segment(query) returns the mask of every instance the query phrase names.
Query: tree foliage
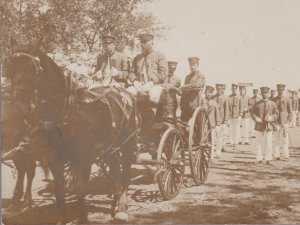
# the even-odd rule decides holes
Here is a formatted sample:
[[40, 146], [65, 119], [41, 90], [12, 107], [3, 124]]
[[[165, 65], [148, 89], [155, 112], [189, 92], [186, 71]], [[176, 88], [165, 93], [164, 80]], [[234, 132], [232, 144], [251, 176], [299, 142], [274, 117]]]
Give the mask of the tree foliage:
[[1, 58], [9, 52], [10, 42], [11, 36], [19, 42], [28, 44], [33, 43], [43, 37], [42, 47], [45, 52], [52, 52], [57, 51], [69, 54], [83, 51], [88, 52], [100, 51], [101, 45], [101, 36], [103, 33], [110, 32], [118, 37], [118, 47], [120, 51], [126, 46], [132, 46], [133, 40], [139, 32], [145, 30], [153, 32], [158, 37], [162, 37], [168, 29], [164, 26], [150, 13], [145, 13], [139, 10], [141, 5], [151, 3], [153, 0], [90, 0], [86, 1], [78, 0], [0, 0], [0, 7], [1, 43]]

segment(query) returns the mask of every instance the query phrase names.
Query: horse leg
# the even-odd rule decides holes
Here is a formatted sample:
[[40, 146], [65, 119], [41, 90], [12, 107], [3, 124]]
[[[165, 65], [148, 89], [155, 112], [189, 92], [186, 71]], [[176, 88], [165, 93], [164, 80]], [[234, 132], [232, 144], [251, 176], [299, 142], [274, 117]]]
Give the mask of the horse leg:
[[8, 208], [5, 211], [6, 214], [17, 214], [20, 212], [21, 208], [21, 200], [23, 196], [23, 186], [25, 174], [25, 168], [20, 161], [16, 160], [14, 160], [14, 163], [16, 167], [17, 173], [17, 178], [12, 198], [12, 202]]
[[85, 199], [86, 191], [86, 187], [89, 180], [91, 168], [91, 162], [83, 162], [85, 163], [80, 163], [79, 166], [76, 176], [76, 180], [75, 191], [77, 199], [78, 214], [77, 223], [78, 224], [84, 224], [88, 222], [87, 216], [88, 216], [86, 209], [85, 202], [84, 197]]
[[[129, 216], [127, 210], [128, 210], [128, 206], [127, 193], [131, 177], [131, 165], [133, 161], [134, 157], [134, 154], [132, 150], [135, 143], [134, 141], [129, 141], [128, 143], [123, 146], [121, 150], [122, 154], [121, 160], [122, 170], [121, 175], [116, 181], [116, 191], [118, 191], [118, 195], [114, 197], [117, 202], [117, 206], [115, 210], [115, 212], [114, 219], [120, 221], [124, 222], [128, 222], [129, 220]], [[119, 166], [121, 164], [117, 161]]]
[[25, 173], [26, 169], [25, 171], [26, 164], [25, 166], [21, 161], [15, 160], [14, 159], [14, 163], [16, 167], [17, 173], [17, 179], [13, 194], [12, 200], [12, 204], [14, 205], [18, 205], [20, 202], [21, 198], [22, 198], [24, 193], [23, 190], [24, 181]]
[[54, 160], [54, 159], [49, 162], [49, 167], [52, 173], [54, 179], [55, 189], [55, 193], [57, 208], [57, 224], [64, 224], [65, 216], [65, 198], [64, 179], [64, 163], [60, 162], [60, 159]]
[[26, 175], [27, 173], [27, 182], [26, 189], [24, 197], [24, 204], [25, 206], [33, 204], [32, 203], [32, 185], [33, 179], [35, 175], [36, 164], [35, 160], [29, 159], [27, 163], [28, 167], [27, 168]]
[[107, 163], [109, 167], [110, 171], [110, 180], [112, 183], [113, 188], [112, 189], [114, 195], [113, 200], [111, 207], [111, 212], [112, 216], [115, 216], [116, 212], [118, 209], [119, 202], [121, 190], [121, 172], [119, 155], [116, 153], [113, 155], [111, 155], [107, 156]]

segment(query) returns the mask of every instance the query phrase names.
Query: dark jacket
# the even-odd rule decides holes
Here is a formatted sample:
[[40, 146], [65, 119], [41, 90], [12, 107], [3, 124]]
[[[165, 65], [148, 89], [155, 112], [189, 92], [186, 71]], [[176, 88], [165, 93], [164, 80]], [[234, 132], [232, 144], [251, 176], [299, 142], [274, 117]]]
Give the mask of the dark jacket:
[[199, 104], [201, 91], [205, 85], [205, 76], [198, 71], [199, 72], [193, 73], [192, 73], [186, 76], [184, 84], [191, 84], [194, 86], [191, 88], [184, 88], [182, 91], [182, 95], [180, 103], [180, 107], [182, 111], [190, 111], [195, 109]]
[[278, 116], [278, 123], [282, 126], [283, 126], [291, 119], [292, 113], [292, 106], [291, 101], [288, 97], [284, 96], [276, 96], [273, 100], [276, 104], [279, 113]]
[[230, 119], [229, 102], [228, 98], [225, 94], [221, 95], [216, 94], [213, 98], [217, 103], [219, 107], [220, 115], [220, 119], [221, 125]]
[[[115, 67], [119, 72], [119, 75], [114, 79], [117, 79], [117, 81], [122, 81], [124, 82], [127, 78], [128, 80], [128, 66], [127, 57], [125, 54], [118, 52], [115, 51], [110, 57], [110, 65], [111, 67]], [[107, 61], [108, 57], [108, 56], [104, 54], [100, 54], [97, 58], [97, 63], [95, 71], [96, 72], [99, 70], [103, 70]]]
[[229, 101], [229, 105], [230, 119], [234, 118], [238, 118], [238, 117], [243, 115], [243, 109], [242, 100], [241, 96], [237, 95], [232, 95], [232, 94], [228, 96]]
[[[275, 130], [275, 126], [273, 126], [277, 120], [278, 118], [278, 113], [276, 105], [273, 101], [269, 100], [266, 101], [260, 100], [254, 105], [250, 111], [252, 117], [255, 122], [255, 130], [262, 132], [266, 131], [268, 128], [269, 130], [268, 131], [271, 131], [271, 129]], [[272, 117], [272, 121], [270, 122], [266, 121], [266, 117], [267, 115]], [[258, 122], [258, 118], [259, 118], [263, 121], [262, 122]]]
[[146, 55], [142, 53], [137, 55], [133, 60], [132, 66], [130, 74], [130, 80], [132, 81], [137, 80], [141, 82], [146, 82], [144, 79], [144, 71], [146, 71], [148, 81], [152, 81], [156, 84], [162, 84], [165, 80], [167, 76], [168, 72], [168, 69], [166, 57], [160, 52], [156, 51], [152, 51], [152, 52]]

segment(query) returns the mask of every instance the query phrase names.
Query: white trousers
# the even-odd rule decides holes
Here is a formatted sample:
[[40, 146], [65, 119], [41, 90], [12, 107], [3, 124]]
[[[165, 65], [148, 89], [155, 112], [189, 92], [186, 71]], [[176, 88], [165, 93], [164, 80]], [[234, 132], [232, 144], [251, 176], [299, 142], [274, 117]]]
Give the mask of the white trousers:
[[216, 139], [216, 132], [215, 128], [212, 128], [211, 131], [211, 135], [212, 147], [211, 154], [211, 158], [213, 158], [215, 153], [214, 154], [215, 149]]
[[242, 118], [241, 121], [242, 128], [241, 129], [241, 142], [244, 143], [248, 142], [249, 144], [249, 128], [250, 118]]
[[224, 145], [224, 136], [226, 133], [227, 128], [227, 124], [221, 124], [219, 129], [217, 133], [216, 131], [216, 156], [219, 157], [221, 156], [221, 150]]
[[250, 135], [251, 137], [255, 136], [256, 132], [255, 131], [255, 123], [253, 119], [251, 118], [249, 119]]
[[296, 127], [297, 115], [298, 112], [296, 111], [292, 111], [292, 116], [291, 127]]
[[275, 132], [275, 157], [280, 157], [280, 149], [283, 149], [283, 155], [285, 158], [289, 158], [289, 154], [288, 139], [288, 132], [286, 128], [285, 130], [282, 128]]
[[237, 145], [239, 140], [240, 128], [240, 119], [238, 118], [232, 118], [230, 121], [231, 137], [231, 142], [232, 140], [231, 144]]
[[257, 136], [257, 145], [256, 160], [260, 161], [264, 159], [263, 158], [266, 160], [272, 160], [272, 131], [266, 132], [262, 132], [258, 131], [256, 132]]

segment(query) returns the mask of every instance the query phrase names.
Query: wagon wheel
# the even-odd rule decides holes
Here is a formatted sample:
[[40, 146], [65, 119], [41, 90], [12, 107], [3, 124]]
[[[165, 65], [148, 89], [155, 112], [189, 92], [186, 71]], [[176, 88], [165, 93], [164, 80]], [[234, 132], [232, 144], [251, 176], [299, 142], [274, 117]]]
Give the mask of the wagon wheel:
[[209, 172], [212, 147], [211, 142], [211, 130], [209, 124], [208, 116], [206, 110], [206, 109], [198, 107], [193, 114], [190, 124], [189, 135], [189, 160], [191, 172], [194, 182], [198, 185], [205, 183]]
[[183, 183], [183, 179], [185, 166], [184, 162], [185, 158], [184, 149], [184, 144], [182, 136], [173, 128], [169, 128], [164, 132], [160, 141], [158, 149], [157, 160], [159, 164], [157, 177], [159, 188], [164, 198], [168, 200], [173, 198], [177, 196], [181, 187]]

